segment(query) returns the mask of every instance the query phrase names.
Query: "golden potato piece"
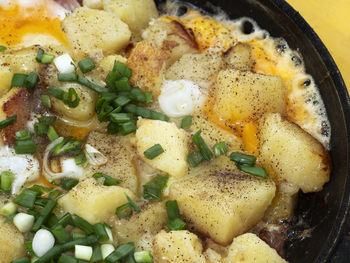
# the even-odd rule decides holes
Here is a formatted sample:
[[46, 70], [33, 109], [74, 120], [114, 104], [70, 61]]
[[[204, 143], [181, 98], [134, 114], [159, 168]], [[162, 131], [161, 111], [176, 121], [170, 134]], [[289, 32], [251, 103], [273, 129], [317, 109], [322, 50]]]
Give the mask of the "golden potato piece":
[[325, 183], [329, 181], [330, 175], [330, 160], [328, 154], [320, 143], [310, 135], [304, 131], [298, 126], [285, 120], [283, 120], [279, 114], [268, 114], [260, 121], [260, 131], [259, 135], [260, 141], [260, 151], [259, 158], [260, 162], [268, 172], [268, 175], [279, 181], [284, 180], [301, 189], [304, 193], [320, 191]]
[[62, 29], [65, 33], [77, 57], [83, 57], [88, 55], [95, 50], [101, 50], [104, 52], [115, 52], [122, 49], [127, 46], [130, 40], [131, 33], [127, 25], [123, 22], [114, 14], [105, 11], [83, 7], [76, 9], [61, 22]]
[[24, 245], [24, 238], [22, 234], [18, 230], [11, 222], [7, 223], [3, 223], [3, 222], [6, 218], [2, 216], [0, 216], [0, 254], [1, 262], [11, 262], [16, 259], [18, 259], [25, 256], [26, 252]]
[[96, 9], [103, 9], [103, 1], [101, 0], [82, 0], [83, 7], [84, 6], [85, 6], [89, 8]]
[[109, 135], [94, 131], [89, 134], [87, 139], [87, 143], [102, 153], [108, 159], [107, 163], [101, 166], [96, 166], [88, 165], [84, 170], [84, 174], [90, 178], [94, 173], [98, 172], [106, 174], [117, 179], [121, 180], [120, 186], [127, 188], [136, 194], [138, 190], [138, 181], [136, 171], [133, 160], [134, 156], [133, 151], [130, 145], [126, 143], [126, 142], [122, 136]]
[[202, 245], [199, 238], [194, 234], [190, 232], [185, 230], [179, 231], [171, 231], [168, 233], [162, 231], [155, 236], [153, 243], [153, 255], [155, 262], [162, 263], [181, 263], [185, 262], [192, 263], [204, 263], [206, 262], [205, 258], [202, 254]]
[[114, 224], [113, 231], [115, 235], [120, 243], [135, 242], [136, 249], [143, 250], [151, 250], [152, 246], [153, 236], [159, 232], [164, 226], [168, 219], [166, 211], [164, 202], [155, 202], [153, 203], [148, 203], [140, 207], [141, 211], [140, 213], [133, 213], [133, 215], [127, 218], [121, 219], [117, 219]]
[[262, 240], [256, 235], [251, 233], [246, 233], [248, 234], [241, 235], [235, 238], [229, 248], [228, 257], [224, 258], [223, 263], [234, 263], [232, 262], [239, 263], [288, 263], [279, 256], [275, 250], [270, 247]]
[[114, 13], [124, 22], [128, 25], [133, 33], [137, 35], [141, 33], [141, 31], [147, 27], [149, 22], [153, 19], [158, 17], [158, 11], [154, 2], [154, 0], [103, 0], [103, 6], [104, 10]]
[[214, 108], [221, 117], [227, 120], [240, 121], [250, 119], [256, 119], [266, 112], [278, 112], [284, 115], [286, 106], [285, 98], [286, 94], [286, 89], [281, 78], [277, 76], [269, 76], [250, 72], [231, 69], [227, 69], [220, 72], [217, 79], [215, 87], [214, 96], [216, 101]]
[[137, 86], [144, 90], [152, 92], [153, 96], [156, 98], [160, 95], [164, 72], [165, 72], [166, 60], [170, 58], [168, 53], [162, 49], [147, 41], [143, 41], [138, 43], [132, 51], [128, 59], [127, 64], [132, 70], [132, 75], [130, 79], [132, 85]]
[[177, 200], [179, 206], [180, 212], [188, 221], [195, 230], [211, 237], [215, 242], [225, 245], [230, 244], [234, 237], [248, 230], [256, 224], [263, 216], [265, 211], [270, 204], [275, 194], [276, 188], [272, 180], [266, 180], [251, 176], [244, 175], [236, 173], [221, 173], [217, 171], [208, 175], [201, 175], [195, 176], [173, 183], [170, 187], [169, 199]]
[[15, 140], [15, 133], [21, 130], [26, 129], [27, 123], [30, 118], [30, 95], [26, 88], [11, 88], [6, 95], [0, 98], [0, 122], [14, 115], [17, 115], [17, 120], [5, 128], [0, 130], [2, 137], [3, 141], [8, 144], [12, 144]]
[[[189, 139], [186, 132], [184, 130], [177, 128], [175, 124], [157, 120], [142, 119], [137, 122], [138, 127], [136, 134], [136, 142], [137, 152], [143, 161], [155, 168], [165, 172], [176, 178], [180, 178], [186, 175], [188, 165], [187, 163], [188, 147]], [[152, 160], [148, 159], [144, 156], [144, 151], [145, 151], [156, 144], [160, 144], [164, 150], [164, 152]]]
[[251, 55], [251, 48], [249, 44], [243, 43], [237, 43], [236, 45], [232, 47], [225, 53], [224, 57], [225, 63], [229, 66], [234, 68], [238, 70], [247, 71], [251, 70], [253, 61], [252, 62]]
[[93, 177], [80, 182], [78, 185], [58, 200], [58, 203], [64, 212], [75, 214], [83, 218], [92, 224], [101, 222], [105, 222], [114, 215], [116, 208], [128, 202], [125, 193], [131, 198], [134, 199], [134, 194], [128, 189], [118, 186], [105, 186], [96, 181]]

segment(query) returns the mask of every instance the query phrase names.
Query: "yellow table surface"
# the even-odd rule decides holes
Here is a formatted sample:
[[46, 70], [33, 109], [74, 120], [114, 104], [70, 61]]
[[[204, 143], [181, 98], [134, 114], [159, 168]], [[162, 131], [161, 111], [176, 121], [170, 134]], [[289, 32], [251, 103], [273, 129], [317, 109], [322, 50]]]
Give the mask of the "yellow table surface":
[[333, 57], [342, 74], [349, 92], [350, 94], [350, 0], [287, 0], [304, 18], [311, 26], [322, 40]]

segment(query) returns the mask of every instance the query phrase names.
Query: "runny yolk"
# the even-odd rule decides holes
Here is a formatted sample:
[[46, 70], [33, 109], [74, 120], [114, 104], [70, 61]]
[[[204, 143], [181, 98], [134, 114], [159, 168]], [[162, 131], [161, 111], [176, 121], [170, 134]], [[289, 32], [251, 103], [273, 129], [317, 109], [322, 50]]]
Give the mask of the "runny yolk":
[[35, 7], [25, 8], [15, 4], [10, 5], [6, 7], [0, 6], [0, 44], [9, 47], [15, 46], [21, 43], [24, 35], [31, 34], [42, 34], [51, 36], [58, 40], [61, 44], [67, 45], [67, 40], [63, 32], [60, 27], [60, 19], [51, 14], [45, 6], [46, 0], [42, 4]]

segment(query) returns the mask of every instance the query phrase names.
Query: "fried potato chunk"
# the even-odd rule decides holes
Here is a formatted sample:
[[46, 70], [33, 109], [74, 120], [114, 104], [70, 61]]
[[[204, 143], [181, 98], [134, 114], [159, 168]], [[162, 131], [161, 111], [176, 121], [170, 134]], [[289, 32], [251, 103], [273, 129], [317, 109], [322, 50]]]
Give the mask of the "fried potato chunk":
[[247, 71], [251, 70], [253, 61], [252, 62], [251, 55], [251, 48], [249, 44], [243, 43], [238, 43], [232, 47], [225, 53], [224, 57], [225, 63], [229, 66], [239, 70], [246, 71]]
[[225, 245], [230, 244], [233, 238], [238, 235], [245, 232], [255, 225], [263, 216], [265, 211], [270, 204], [275, 194], [276, 187], [272, 180], [266, 180], [251, 176], [244, 175], [236, 173], [223, 173], [218, 172], [207, 175], [200, 175], [187, 178], [181, 181], [174, 182], [170, 187], [169, 199], [177, 200], [179, 206], [180, 212], [195, 230], [211, 237], [215, 242]]
[[251, 119], [256, 119], [266, 112], [277, 112], [283, 115], [285, 112], [286, 104], [285, 100], [286, 94], [286, 89], [281, 78], [277, 76], [270, 76], [249, 72], [230, 69], [219, 72], [215, 86], [214, 97], [216, 101], [214, 108], [221, 117], [227, 120], [240, 121]]
[[298, 126], [285, 120], [283, 120], [279, 114], [266, 114], [260, 123], [260, 131], [259, 135], [260, 141], [260, 151], [259, 158], [260, 162], [267, 171], [269, 175], [279, 181], [284, 180], [301, 189], [304, 193], [320, 191], [325, 183], [329, 181], [330, 175], [330, 160], [328, 154], [320, 143], [310, 135], [303, 130]]
[[205, 258], [202, 254], [202, 245], [199, 238], [194, 234], [190, 232], [185, 230], [179, 231], [171, 231], [168, 233], [162, 231], [155, 236], [153, 243], [153, 255], [155, 262], [162, 263], [178, 263], [182, 262], [195, 263], [204, 263], [206, 262]]
[[229, 252], [227, 257], [223, 261], [223, 263], [230, 263], [234, 262], [241, 263], [288, 263], [280, 257], [274, 249], [273, 249], [256, 235], [251, 233], [246, 233], [235, 238], [229, 248]]

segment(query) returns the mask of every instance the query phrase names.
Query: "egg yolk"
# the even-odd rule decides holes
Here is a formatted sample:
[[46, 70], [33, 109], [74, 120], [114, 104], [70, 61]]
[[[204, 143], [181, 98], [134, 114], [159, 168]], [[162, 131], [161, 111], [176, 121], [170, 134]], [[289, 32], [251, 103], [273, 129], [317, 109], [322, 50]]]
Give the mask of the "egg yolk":
[[23, 7], [17, 4], [12, 4], [8, 6], [0, 6], [0, 44], [9, 47], [16, 46], [21, 43], [24, 36], [28, 34], [40, 34], [52, 36], [62, 44], [67, 45], [67, 40], [63, 32], [60, 27], [60, 19], [50, 12], [46, 7], [47, 1], [42, 1], [42, 3], [33, 7]]

